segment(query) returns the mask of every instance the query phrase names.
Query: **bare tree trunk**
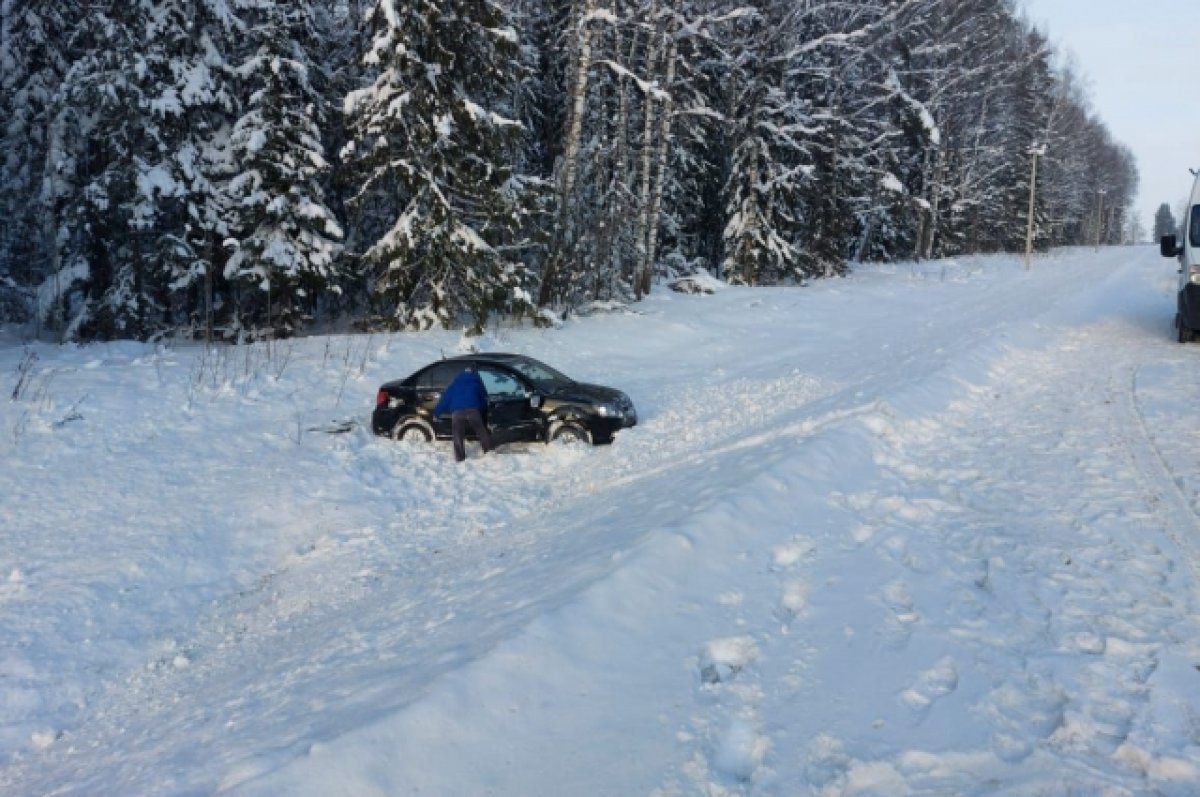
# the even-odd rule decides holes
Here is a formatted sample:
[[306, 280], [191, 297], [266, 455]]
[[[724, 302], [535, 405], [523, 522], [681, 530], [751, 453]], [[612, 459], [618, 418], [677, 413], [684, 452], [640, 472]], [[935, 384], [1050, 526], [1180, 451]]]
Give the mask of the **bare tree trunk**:
[[564, 234], [568, 227], [568, 216], [573, 210], [573, 196], [578, 170], [578, 157], [581, 143], [583, 119], [588, 85], [588, 74], [591, 64], [591, 34], [589, 26], [595, 7], [595, 0], [584, 0], [583, 13], [578, 24], [576, 60], [571, 92], [571, 104], [558, 187], [558, 211], [552, 250], [542, 277], [538, 302], [539, 306], [545, 306], [549, 303], [560, 279], [564, 254]]
[[[842, 127], [838, 124], [834, 129], [831, 145], [830, 171], [833, 177], [831, 188], [831, 194], [829, 207], [833, 210], [831, 216], [840, 212], [839, 203], [840, 198], [839, 189], [840, 185], [839, 164], [841, 149]], [[840, 78], [836, 83], [831, 105], [835, 118], [842, 118], [841, 98], [842, 84]], [[834, 276], [833, 262], [832, 258], [823, 258], [824, 277], [829, 278]], [[841, 231], [831, 218], [826, 218], [824, 224], [833, 225], [833, 229]]]
[[367, 38], [365, 22], [365, 15], [363, 9], [363, 0], [347, 0], [347, 13], [352, 34], [351, 38], [354, 50], [356, 63], [360, 62], [363, 55], [366, 51], [367, 45]]
[[876, 213], [876, 206], [879, 201], [879, 195], [876, 193], [872, 195], [870, 204], [863, 225], [863, 229], [856, 247], [855, 254], [852, 262], [861, 264], [869, 246], [873, 231]]
[[[631, 168], [629, 127], [630, 113], [630, 96], [628, 80], [622, 76], [619, 82], [617, 159], [614, 181], [620, 193], [619, 202], [615, 201], [619, 197], [610, 197], [607, 216], [610, 233], [614, 236], [628, 205], [627, 199], [631, 191], [633, 180]], [[632, 275], [627, 253], [614, 249], [609, 265], [609, 274], [631, 279]], [[635, 28], [625, 58], [627, 63], [633, 63], [636, 56], [638, 44], [638, 32]]]
[[940, 198], [946, 165], [945, 150], [939, 147], [936, 154], [936, 161], [934, 171], [934, 179], [927, 200], [929, 204], [929, 221], [925, 228], [922, 257], [927, 260], [933, 257], [934, 240], [939, 227]]
[[[975, 127], [974, 136], [969, 158], [964, 157], [960, 172], [959, 187], [958, 192], [960, 196], [974, 196], [974, 190], [973, 185], [982, 147], [981, 141], [988, 115], [991, 96], [991, 92], [987, 91], [982, 98], [979, 119]], [[965, 249], [967, 254], [977, 254], [979, 249], [978, 242], [978, 215], [976, 207], [972, 207], [970, 225]]]
[[[918, 204], [919, 220], [913, 254], [916, 260], [922, 260], [924, 253], [924, 243], [929, 213], [928, 199], [925, 199], [923, 204]], [[921, 172], [926, 188], [925, 192], [927, 197], [929, 183], [925, 178], [929, 172], [930, 155], [928, 150], [925, 151]]]
[[[645, 91], [643, 101], [643, 128], [641, 144], [641, 183], [638, 202], [639, 214], [636, 230], [637, 252], [637, 263], [634, 270], [635, 296], [640, 300], [643, 272], [648, 256], [648, 244], [647, 239], [650, 223], [653, 152], [653, 139], [655, 116], [655, 98], [652, 91]], [[647, 75], [655, 74], [661, 53], [658, 47], [657, 37], [652, 37], [647, 47], [646, 70]], [[652, 11], [658, 10], [656, 4]]]
[[674, 107], [673, 96], [671, 92], [675, 79], [677, 60], [677, 46], [673, 29], [666, 33], [668, 44], [666, 59], [666, 71], [663, 89], [666, 93], [659, 116], [658, 150], [652, 203], [644, 250], [644, 258], [640, 268], [640, 279], [636, 289], [636, 296], [640, 299], [650, 291], [653, 266], [655, 262], [661, 211], [667, 173]]

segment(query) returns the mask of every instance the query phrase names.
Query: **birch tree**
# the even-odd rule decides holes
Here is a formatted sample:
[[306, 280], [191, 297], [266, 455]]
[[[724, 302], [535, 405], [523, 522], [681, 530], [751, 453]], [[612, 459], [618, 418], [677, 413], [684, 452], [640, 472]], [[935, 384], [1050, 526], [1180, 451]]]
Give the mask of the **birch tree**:
[[566, 102], [567, 110], [560, 156], [554, 166], [554, 218], [549, 252], [542, 272], [537, 302], [540, 307], [564, 300], [568, 292], [570, 261], [575, 253], [580, 222], [580, 203], [576, 191], [590, 73], [593, 57], [592, 52], [594, 29], [597, 24], [611, 18], [598, 12], [595, 0], [582, 0], [577, 13], [570, 21], [571, 36], [569, 40], [570, 64]]

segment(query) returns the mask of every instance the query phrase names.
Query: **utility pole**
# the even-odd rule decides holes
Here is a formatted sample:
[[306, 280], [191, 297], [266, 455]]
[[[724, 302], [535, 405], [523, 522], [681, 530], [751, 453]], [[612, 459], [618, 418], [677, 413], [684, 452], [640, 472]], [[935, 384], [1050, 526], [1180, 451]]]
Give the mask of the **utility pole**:
[[1098, 203], [1096, 221], [1095, 251], [1098, 251], [1101, 241], [1101, 235], [1103, 223], [1103, 200], [1106, 193], [1106, 189], [1097, 189], [1098, 199]]
[[1031, 170], [1029, 204], [1027, 218], [1027, 231], [1025, 251], [1025, 270], [1030, 270], [1033, 239], [1035, 200], [1038, 158], [1045, 154], [1046, 144], [1039, 145], [1035, 142], [1028, 151], [1031, 156]]

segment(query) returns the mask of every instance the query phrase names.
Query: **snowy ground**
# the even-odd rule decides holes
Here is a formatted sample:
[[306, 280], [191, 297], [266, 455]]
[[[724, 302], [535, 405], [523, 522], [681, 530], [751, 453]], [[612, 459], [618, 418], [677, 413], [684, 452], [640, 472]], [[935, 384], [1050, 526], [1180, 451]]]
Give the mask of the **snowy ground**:
[[1200, 793], [1200, 457], [1200, 346], [1173, 342], [1174, 264], [1147, 247], [1057, 253], [1025, 272], [1016, 258], [985, 258], [871, 269], [803, 289], [727, 289], [703, 298], [658, 292], [631, 312], [575, 319], [559, 330], [492, 329], [480, 347], [529, 353], [578, 378], [624, 388], [643, 419], [608, 448], [515, 446], [456, 467], [446, 445], [396, 444], [357, 429], [343, 435], [311, 430], [346, 416], [365, 422], [377, 386], [461, 345], [457, 333], [313, 339], [206, 355], [198, 348], [125, 344], [70, 348], [0, 344], [0, 794], [434, 795], [1192, 795]]

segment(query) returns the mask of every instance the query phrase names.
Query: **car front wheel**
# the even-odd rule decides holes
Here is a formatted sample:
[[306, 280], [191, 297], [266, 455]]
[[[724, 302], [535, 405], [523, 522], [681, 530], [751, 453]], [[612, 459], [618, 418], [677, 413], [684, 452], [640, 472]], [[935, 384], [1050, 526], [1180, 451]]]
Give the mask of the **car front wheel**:
[[574, 422], [561, 422], [552, 427], [548, 436], [548, 442], [563, 445], [592, 444], [591, 435], [586, 429]]

